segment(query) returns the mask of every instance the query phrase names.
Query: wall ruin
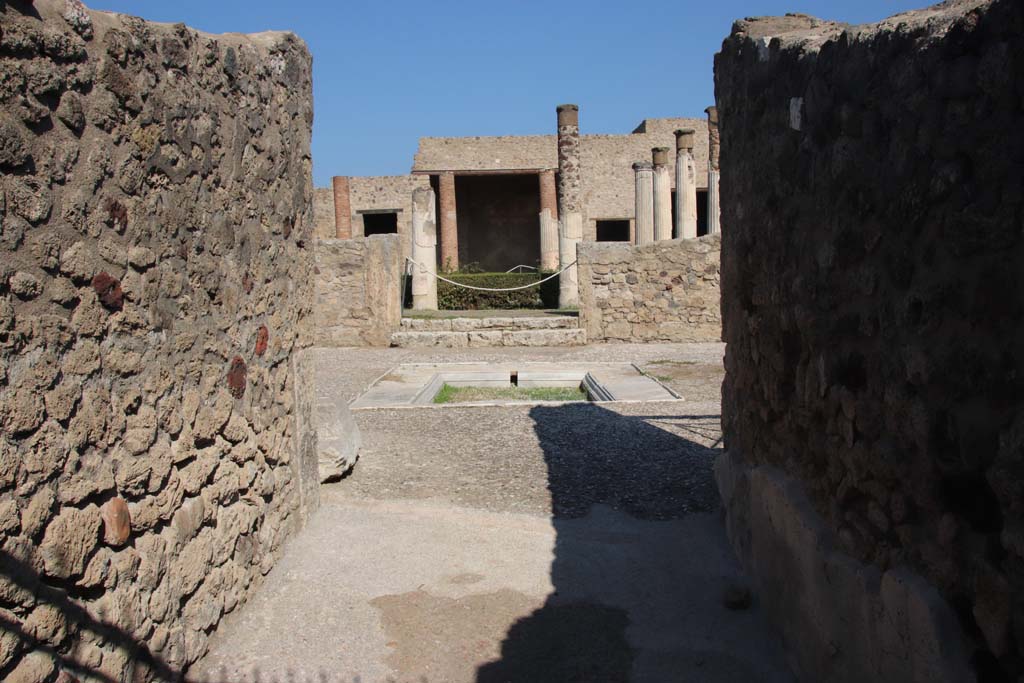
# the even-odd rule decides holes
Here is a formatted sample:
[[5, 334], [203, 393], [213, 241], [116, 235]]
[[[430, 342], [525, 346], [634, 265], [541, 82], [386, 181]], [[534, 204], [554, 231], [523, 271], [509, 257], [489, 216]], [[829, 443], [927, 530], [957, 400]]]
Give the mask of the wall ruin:
[[[412, 193], [415, 188], [429, 186], [429, 177], [408, 175], [404, 176], [374, 176], [364, 177], [354, 176], [348, 178], [351, 214], [351, 237], [364, 237], [364, 213], [374, 211], [397, 211], [397, 233], [402, 236], [401, 245], [404, 256], [411, 256]], [[334, 196], [332, 188], [317, 188], [314, 192], [314, 208], [317, 238], [330, 239], [336, 238]]]
[[855, 29], [798, 15], [736, 22], [715, 63], [717, 104], [721, 118], [722, 300], [727, 373], [722, 395], [726, 454], [717, 466], [733, 544], [759, 584], [761, 600], [777, 618], [805, 680], [892, 681], [1018, 680], [1024, 671], [1024, 291], [1022, 90], [1024, 5], [1013, 0], [959, 0]]
[[204, 654], [208, 635], [260, 582], [279, 554], [284, 541], [317, 505], [316, 438], [311, 428], [313, 400], [302, 350], [308, 343], [313, 287], [310, 138], [312, 111], [310, 56], [301, 40], [287, 33], [211, 36], [177, 25], [157, 25], [127, 16], [88, 11], [77, 0], [0, 3], [0, 218], [0, 680], [49, 681], [58, 666], [75, 676], [125, 680], [172, 677]]
[[580, 297], [580, 326], [586, 330], [588, 342], [700, 342], [721, 340], [721, 317], [719, 309], [719, 262], [721, 239], [715, 235], [696, 239], [663, 241], [641, 246], [613, 243], [581, 243], [578, 249]]
[[314, 310], [315, 314], [315, 345], [323, 347], [354, 346], [388, 346], [392, 332], [398, 329], [402, 314], [401, 301], [402, 273], [405, 264], [402, 245], [405, 240], [400, 235], [378, 235], [367, 238], [319, 240], [315, 251], [316, 265]]

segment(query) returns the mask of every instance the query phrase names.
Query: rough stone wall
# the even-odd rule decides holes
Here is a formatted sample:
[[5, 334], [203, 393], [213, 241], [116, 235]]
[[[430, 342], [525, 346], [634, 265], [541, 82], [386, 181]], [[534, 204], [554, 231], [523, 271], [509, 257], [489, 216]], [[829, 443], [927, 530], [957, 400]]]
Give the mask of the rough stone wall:
[[719, 309], [719, 262], [721, 239], [715, 235], [696, 239], [663, 241], [641, 246], [617, 243], [583, 243], [578, 247], [581, 325], [586, 331], [588, 341], [631, 342], [692, 342], [721, 340], [721, 317]]
[[366, 238], [355, 238], [348, 240], [320, 240], [315, 251], [316, 261], [314, 316], [316, 346], [328, 347], [347, 346], [387, 346], [392, 332], [397, 331], [401, 318], [401, 292], [404, 257], [399, 235], [377, 235]]
[[[291, 34], [209, 36], [178, 25], [153, 25], [131, 17], [89, 11], [73, 0], [0, 3], [0, 560], [0, 680], [51, 681], [58, 661], [81, 678], [94, 674], [120, 681], [178, 672], [203, 654], [208, 635], [224, 614], [235, 609], [271, 568], [283, 542], [316, 504], [316, 436], [309, 431], [313, 389], [300, 385], [312, 295], [310, 140], [312, 113], [310, 54]], [[160, 660], [144, 664], [143, 645]]]
[[[698, 189], [707, 187], [708, 132], [706, 119], [700, 118], [646, 119], [633, 133], [622, 135], [580, 135], [583, 212], [587, 220], [584, 226], [584, 240], [596, 240], [596, 219], [632, 219], [635, 211], [633, 162], [651, 159], [651, 148], [666, 146], [675, 150], [674, 130], [681, 128], [692, 128], [696, 131], [694, 155], [696, 164]], [[414, 173], [427, 173], [442, 170], [478, 170], [557, 169], [557, 140], [555, 135], [447, 138], [421, 138], [413, 166]], [[582, 130], [586, 131], [586, 111], [581, 111]]]
[[[721, 121], [723, 310], [727, 374], [722, 395], [725, 442], [735, 467], [747, 468], [729, 512], [734, 542], [762, 585], [762, 597], [777, 616], [809, 680], [963, 680], [968, 659], [979, 680], [1018, 680], [1024, 671], [1024, 242], [1022, 235], [1024, 48], [1024, 3], [960, 0], [855, 29], [800, 16], [737, 22], [716, 60], [716, 94]], [[822, 521], [783, 522], [777, 506], [782, 475], [809, 501], [803, 510]], [[886, 590], [894, 581], [915, 586], [910, 597]], [[925, 581], [902, 582], [909, 572]]]

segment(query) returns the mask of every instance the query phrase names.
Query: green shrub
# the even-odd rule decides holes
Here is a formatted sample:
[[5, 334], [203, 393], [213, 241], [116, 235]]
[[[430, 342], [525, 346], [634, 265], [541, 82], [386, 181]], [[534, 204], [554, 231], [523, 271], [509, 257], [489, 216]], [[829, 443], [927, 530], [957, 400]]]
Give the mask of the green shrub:
[[[443, 281], [438, 281], [438, 302], [440, 310], [522, 309], [535, 309], [558, 308], [558, 278], [554, 278], [536, 287], [507, 292], [485, 292], [461, 288]], [[454, 281], [478, 287], [501, 288], [519, 287], [547, 277], [551, 273], [452, 273], [444, 276]]]

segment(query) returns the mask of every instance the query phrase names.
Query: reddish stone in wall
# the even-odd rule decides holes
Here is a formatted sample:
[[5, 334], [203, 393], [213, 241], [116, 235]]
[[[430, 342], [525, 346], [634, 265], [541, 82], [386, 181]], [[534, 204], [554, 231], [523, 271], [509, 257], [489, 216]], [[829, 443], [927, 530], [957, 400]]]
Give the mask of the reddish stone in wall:
[[101, 507], [101, 516], [103, 521], [104, 535], [104, 541], [110, 546], [121, 546], [127, 542], [131, 533], [131, 524], [129, 507], [123, 498], [115, 498], [110, 500]]
[[105, 203], [105, 207], [108, 212], [110, 222], [117, 232], [123, 232], [126, 228], [128, 224], [128, 214], [127, 209], [124, 205], [117, 201], [109, 198]]
[[255, 352], [256, 356], [261, 356], [267, 351], [269, 336], [269, 331], [265, 325], [261, 325], [257, 331], [256, 339]]
[[239, 356], [235, 356], [231, 363], [227, 376], [227, 381], [230, 392], [236, 399], [241, 398], [244, 394], [246, 388], [247, 376], [247, 367], [243, 359]]
[[103, 305], [110, 310], [114, 311], [118, 311], [122, 310], [123, 304], [123, 293], [119, 281], [115, 278], [105, 272], [99, 272], [93, 279], [91, 284]]
[[246, 294], [251, 293], [254, 286], [254, 281], [252, 277], [248, 272], [243, 277], [242, 281], [242, 285], [244, 290]]

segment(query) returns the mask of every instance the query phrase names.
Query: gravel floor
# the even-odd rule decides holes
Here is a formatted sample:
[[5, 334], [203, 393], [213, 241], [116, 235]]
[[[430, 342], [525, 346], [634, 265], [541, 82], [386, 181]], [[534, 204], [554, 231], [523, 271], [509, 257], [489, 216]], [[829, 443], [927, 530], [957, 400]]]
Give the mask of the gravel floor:
[[354, 413], [365, 443], [352, 475], [321, 489], [321, 507], [250, 602], [224, 622], [196, 673], [218, 681], [294, 680], [441, 683], [605, 681], [792, 681], [777, 636], [766, 624], [755, 600], [750, 610], [734, 611], [722, 605], [723, 591], [744, 582], [724, 535], [710, 467], [720, 445], [719, 392], [723, 346], [716, 344], [441, 350], [401, 349], [317, 349], [318, 392], [350, 400], [398, 363], [481, 361], [631, 361], [670, 385], [687, 400], [638, 403], [491, 406], [364, 410]]

